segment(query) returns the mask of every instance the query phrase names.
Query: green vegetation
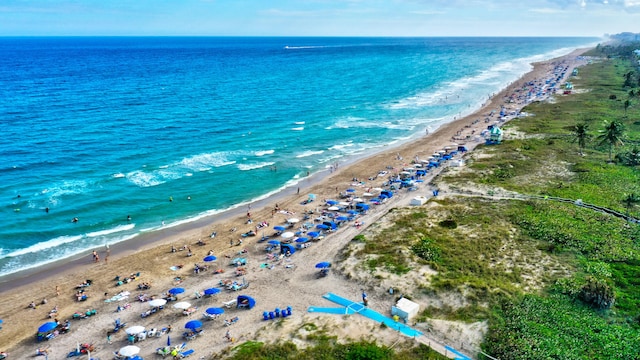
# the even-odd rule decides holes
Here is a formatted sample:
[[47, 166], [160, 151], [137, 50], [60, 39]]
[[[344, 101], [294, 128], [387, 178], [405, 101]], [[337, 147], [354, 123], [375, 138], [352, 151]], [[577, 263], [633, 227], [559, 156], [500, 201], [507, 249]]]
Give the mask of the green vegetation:
[[440, 360], [447, 359], [423, 344], [416, 347], [395, 351], [385, 346], [378, 345], [374, 342], [363, 341], [345, 344], [341, 344], [333, 339], [318, 341], [315, 345], [300, 350], [291, 342], [272, 344], [266, 344], [258, 342], [246, 342], [237, 346], [234, 350], [230, 360], [298, 360], [307, 359], [330, 360]]

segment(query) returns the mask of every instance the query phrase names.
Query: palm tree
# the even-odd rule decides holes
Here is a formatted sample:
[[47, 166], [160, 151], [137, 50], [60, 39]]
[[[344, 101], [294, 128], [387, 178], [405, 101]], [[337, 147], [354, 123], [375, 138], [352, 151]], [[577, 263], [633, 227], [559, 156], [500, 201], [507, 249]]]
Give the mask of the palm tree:
[[572, 142], [577, 142], [580, 150], [579, 153], [583, 157], [583, 151], [586, 146], [587, 141], [593, 136], [588, 133], [588, 123], [579, 123], [574, 126], [572, 132], [573, 139]]
[[634, 193], [633, 193], [626, 195], [626, 196], [623, 200], [623, 202], [627, 210], [627, 216], [629, 216], [631, 209], [635, 207], [639, 202], [640, 204], [640, 196], [639, 196]]
[[624, 145], [622, 138], [624, 134], [624, 125], [617, 121], [605, 121], [604, 128], [600, 130], [600, 134], [597, 138], [600, 146], [607, 145], [609, 146], [609, 162], [612, 162], [612, 156], [613, 148], [619, 146]]

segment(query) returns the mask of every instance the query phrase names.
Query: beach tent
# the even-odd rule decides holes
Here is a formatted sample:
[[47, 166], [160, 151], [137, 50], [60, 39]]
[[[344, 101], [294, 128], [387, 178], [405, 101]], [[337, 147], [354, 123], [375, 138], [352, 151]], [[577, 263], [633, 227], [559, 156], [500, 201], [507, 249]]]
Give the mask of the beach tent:
[[400, 298], [397, 302], [392, 308], [392, 315], [397, 315], [406, 321], [408, 321], [419, 313], [419, 304], [411, 301], [405, 298]]
[[323, 224], [329, 228], [334, 230], [338, 228], [338, 225], [336, 223], [329, 221], [324, 221]]
[[291, 244], [281, 244], [281, 253], [283, 254], [287, 254], [287, 252], [291, 255], [295, 253], [296, 249], [294, 248], [296, 247]]
[[392, 198], [393, 196], [393, 192], [386, 190], [385, 190], [381, 192], [381, 196], [384, 196], [388, 198]]
[[422, 196], [417, 196], [411, 199], [413, 200], [410, 201], [410, 205], [416, 206], [420, 206], [426, 203], [427, 201], [426, 197]]
[[255, 305], [255, 301], [252, 297], [245, 295], [241, 295], [237, 297], [237, 308], [243, 308], [250, 309], [254, 307]]
[[357, 205], [356, 203], [356, 209], [360, 211], [364, 211], [369, 210], [369, 205], [367, 204], [362, 203], [358, 203]]

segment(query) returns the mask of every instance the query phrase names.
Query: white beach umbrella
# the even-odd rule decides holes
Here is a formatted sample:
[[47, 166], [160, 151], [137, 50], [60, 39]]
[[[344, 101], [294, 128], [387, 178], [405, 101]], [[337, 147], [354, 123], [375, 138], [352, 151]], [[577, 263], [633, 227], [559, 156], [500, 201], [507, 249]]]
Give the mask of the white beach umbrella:
[[126, 329], [125, 328], [125, 332], [130, 335], [135, 335], [140, 333], [144, 331], [146, 327], [142, 326], [132, 326]]
[[281, 237], [285, 239], [292, 238], [295, 234], [292, 232], [285, 232], [281, 234]]
[[366, 192], [361, 195], [365, 197], [370, 197], [374, 196], [372, 193]]
[[378, 187], [371, 189], [374, 191], [383, 191], [383, 189]]
[[183, 310], [187, 309], [191, 307], [191, 305], [189, 302], [181, 301], [183, 302], [179, 302], [173, 305], [173, 307], [177, 309], [181, 309]]
[[163, 306], [168, 302], [164, 299], [155, 299], [148, 302], [148, 305], [152, 307], [158, 307]]
[[339, 209], [340, 208], [336, 206], [332, 206], [328, 208], [327, 209], [327, 210], [334, 211], [338, 211]]
[[136, 346], [130, 345], [124, 347], [119, 350], [119, 354], [126, 357], [132, 357], [136, 355], [140, 352], [140, 348]]
[[289, 223], [298, 223], [300, 220], [297, 218], [291, 218], [286, 221]]
[[354, 197], [353, 202], [364, 202], [364, 200], [360, 198], [355, 198]]
[[342, 201], [338, 203], [340, 204], [339, 205], [343, 206], [347, 206], [351, 204], [350, 203]]

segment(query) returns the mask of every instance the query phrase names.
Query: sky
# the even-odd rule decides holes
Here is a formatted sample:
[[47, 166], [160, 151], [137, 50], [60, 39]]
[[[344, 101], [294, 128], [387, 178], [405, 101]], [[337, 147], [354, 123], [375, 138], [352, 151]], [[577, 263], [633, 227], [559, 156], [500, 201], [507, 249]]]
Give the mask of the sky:
[[175, 36], [186, 35], [209, 36], [600, 36], [624, 32], [640, 32], [640, 0], [227, 0], [0, 0], [0, 36], [93, 36], [97, 35], [134, 36]]

